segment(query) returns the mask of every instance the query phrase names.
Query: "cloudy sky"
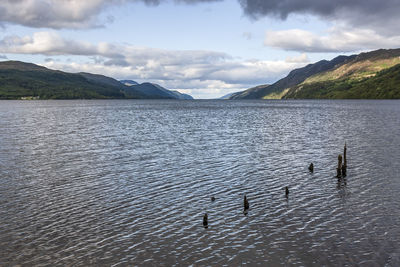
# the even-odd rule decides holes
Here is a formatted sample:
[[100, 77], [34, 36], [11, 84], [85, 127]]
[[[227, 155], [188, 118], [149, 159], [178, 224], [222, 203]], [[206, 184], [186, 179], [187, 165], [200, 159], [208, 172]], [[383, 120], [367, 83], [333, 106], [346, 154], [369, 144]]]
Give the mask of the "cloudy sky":
[[175, 89], [198, 98], [213, 98], [261, 84], [272, 83], [283, 77], [291, 70], [322, 59], [330, 59], [340, 54], [352, 54], [382, 48], [400, 48], [400, 0], [253, 0], [39, 0], [0, 0], [0, 60], [20, 60], [70, 72], [90, 72], [106, 75], [118, 79], [131, 79], [141, 83], [147, 81], [157, 83], [169, 89]]

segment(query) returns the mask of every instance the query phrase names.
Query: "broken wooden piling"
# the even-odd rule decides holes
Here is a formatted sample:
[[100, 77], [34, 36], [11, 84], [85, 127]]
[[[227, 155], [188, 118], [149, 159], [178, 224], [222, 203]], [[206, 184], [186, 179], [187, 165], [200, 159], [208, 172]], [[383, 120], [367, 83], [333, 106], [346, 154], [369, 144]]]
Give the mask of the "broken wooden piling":
[[344, 178], [347, 174], [347, 160], [346, 156], [347, 150], [346, 144], [345, 142], [344, 148], [344, 152], [343, 157], [344, 155], [343, 161], [344, 161], [341, 169], [341, 173]]
[[208, 226], [208, 216], [206, 212], [205, 215], [203, 217], [203, 225], [206, 229]]
[[249, 203], [247, 199], [246, 195], [244, 195], [244, 210], [248, 210], [249, 208]]
[[314, 169], [314, 167], [313, 163], [311, 163], [308, 168], [311, 173], [313, 173]]
[[343, 177], [342, 176], [342, 155], [339, 154], [338, 157], [338, 161], [337, 174], [337, 178]]

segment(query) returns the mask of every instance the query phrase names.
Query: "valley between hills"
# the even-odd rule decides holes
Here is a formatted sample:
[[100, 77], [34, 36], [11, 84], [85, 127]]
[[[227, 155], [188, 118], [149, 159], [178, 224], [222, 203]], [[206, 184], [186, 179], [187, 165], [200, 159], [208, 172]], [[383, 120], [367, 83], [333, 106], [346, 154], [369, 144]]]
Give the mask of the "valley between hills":
[[[293, 70], [285, 77], [272, 84], [261, 85], [242, 91], [226, 95], [223, 99], [237, 100], [242, 99], [400, 99], [400, 49], [382, 49], [350, 56], [339, 56], [329, 61], [324, 60]], [[160, 85], [148, 82], [140, 84], [131, 80], [118, 80], [102, 75], [87, 73], [69, 73], [57, 70], [53, 70], [30, 63], [15, 61], [0, 62], [0, 99], [135, 99], [193, 99], [192, 96], [164, 88]]]

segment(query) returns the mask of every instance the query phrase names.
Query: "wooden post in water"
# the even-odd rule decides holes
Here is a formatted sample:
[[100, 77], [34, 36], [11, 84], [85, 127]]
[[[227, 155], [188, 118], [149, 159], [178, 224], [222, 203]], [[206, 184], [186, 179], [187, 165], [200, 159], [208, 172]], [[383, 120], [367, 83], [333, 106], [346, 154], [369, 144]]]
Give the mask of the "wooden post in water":
[[343, 177], [342, 176], [342, 155], [339, 155], [338, 157], [338, 161], [337, 174], [337, 178]]
[[203, 225], [206, 229], [208, 226], [208, 216], [206, 212], [203, 218]]
[[344, 178], [347, 174], [347, 160], [346, 155], [347, 149], [346, 144], [345, 142], [344, 151], [344, 155], [343, 153], [344, 158], [344, 162], [342, 166], [342, 175]]
[[249, 209], [249, 203], [247, 199], [246, 195], [244, 195], [244, 209], [245, 211]]
[[308, 168], [311, 173], [313, 173], [314, 167], [313, 163], [311, 163]]

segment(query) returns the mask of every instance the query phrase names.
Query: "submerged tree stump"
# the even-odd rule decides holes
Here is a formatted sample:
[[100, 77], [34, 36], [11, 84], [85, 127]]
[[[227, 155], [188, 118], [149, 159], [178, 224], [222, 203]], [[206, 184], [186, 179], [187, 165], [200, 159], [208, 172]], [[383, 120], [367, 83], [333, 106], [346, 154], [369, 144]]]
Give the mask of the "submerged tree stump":
[[244, 195], [244, 210], [248, 210], [249, 208], [249, 203], [247, 199], [246, 195]]
[[313, 173], [314, 169], [314, 167], [313, 163], [311, 163], [308, 168], [311, 173]]
[[343, 177], [342, 176], [342, 155], [338, 155], [338, 161], [337, 174], [337, 178]]
[[344, 178], [347, 174], [347, 160], [346, 155], [347, 149], [346, 144], [345, 142], [344, 148], [344, 152], [343, 157], [344, 155], [344, 160], [341, 170], [342, 175]]
[[206, 212], [205, 215], [203, 217], [203, 225], [206, 229], [208, 226], [208, 216]]

